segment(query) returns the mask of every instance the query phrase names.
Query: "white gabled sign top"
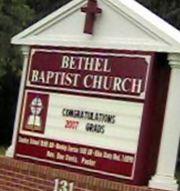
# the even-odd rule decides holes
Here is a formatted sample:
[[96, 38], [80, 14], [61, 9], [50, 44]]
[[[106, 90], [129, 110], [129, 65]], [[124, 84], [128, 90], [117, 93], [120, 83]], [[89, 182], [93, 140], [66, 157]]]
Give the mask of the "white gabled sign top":
[[85, 14], [81, 12], [81, 8], [87, 5], [87, 0], [74, 0], [69, 3], [46, 17], [12, 38], [12, 43], [20, 45], [29, 45], [52, 46], [68, 46], [94, 48], [108, 48], [130, 50], [156, 51], [159, 52], [180, 52], [180, 32], [176, 29], [148, 10], [134, 0], [98, 0], [98, 5], [102, 10], [103, 12], [97, 16], [94, 28], [94, 34], [90, 35], [83, 33], [85, 21]]

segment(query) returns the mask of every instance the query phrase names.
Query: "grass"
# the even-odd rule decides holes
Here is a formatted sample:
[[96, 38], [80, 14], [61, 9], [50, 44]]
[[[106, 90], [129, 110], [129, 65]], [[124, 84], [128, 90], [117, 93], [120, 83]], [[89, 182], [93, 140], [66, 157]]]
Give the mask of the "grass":
[[7, 147], [3, 146], [0, 146], [0, 156], [4, 156], [5, 154], [5, 150], [6, 152]]

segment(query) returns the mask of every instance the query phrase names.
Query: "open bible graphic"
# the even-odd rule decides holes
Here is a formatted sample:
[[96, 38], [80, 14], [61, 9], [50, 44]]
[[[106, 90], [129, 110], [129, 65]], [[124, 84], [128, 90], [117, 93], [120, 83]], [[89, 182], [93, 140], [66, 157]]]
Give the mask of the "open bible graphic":
[[41, 98], [37, 97], [35, 97], [32, 101], [30, 105], [30, 109], [31, 113], [29, 116], [27, 120], [26, 129], [37, 130], [41, 131], [42, 129], [42, 120], [41, 115], [43, 108], [43, 104]]

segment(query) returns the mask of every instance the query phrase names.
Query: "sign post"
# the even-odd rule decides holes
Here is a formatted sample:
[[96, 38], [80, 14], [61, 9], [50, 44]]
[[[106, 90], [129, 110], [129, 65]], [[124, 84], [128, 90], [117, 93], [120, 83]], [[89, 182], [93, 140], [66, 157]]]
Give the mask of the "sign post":
[[[180, 92], [178, 87], [177, 89], [180, 79], [180, 56], [177, 54], [170, 54], [168, 60], [169, 58], [169, 63], [172, 69], [171, 73], [171, 77], [169, 90], [165, 116], [164, 123], [164, 127], [162, 135], [162, 138], [160, 150], [156, 175], [154, 176], [150, 182], [150, 186], [155, 188], [158, 184], [158, 187], [164, 189], [162, 188], [166, 185], [167, 189], [172, 190], [170, 189], [177, 190], [178, 186], [176, 181], [174, 177], [175, 175], [176, 161], [178, 153], [178, 149], [174, 149], [174, 148], [178, 148], [179, 144], [179, 136], [180, 132], [179, 127], [177, 124], [180, 122], [179, 119], [179, 114], [180, 110], [178, 106], [174, 108], [174, 106], [178, 104], [179, 100]], [[174, 95], [174, 91], [176, 92]]]

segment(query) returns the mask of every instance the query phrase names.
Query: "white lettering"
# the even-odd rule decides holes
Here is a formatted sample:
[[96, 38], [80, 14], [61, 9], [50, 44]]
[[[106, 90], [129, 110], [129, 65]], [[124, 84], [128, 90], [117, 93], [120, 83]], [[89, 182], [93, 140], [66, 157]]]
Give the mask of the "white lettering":
[[74, 183], [73, 182], [69, 182], [65, 180], [63, 180], [55, 179], [54, 182], [55, 183], [54, 186], [54, 190], [52, 191], [73, 191], [74, 189]]
[[78, 82], [81, 76], [80, 74], [74, 74], [74, 76], [73, 85], [72, 83], [73, 87], [77, 87], [78, 86]]
[[90, 71], [103, 72], [107, 72], [107, 73], [111, 72], [111, 67], [109, 65], [109, 61], [108, 59], [93, 57], [89, 57], [67, 56], [63, 56], [61, 66], [62, 69], [67, 69], [76, 70], [74, 69], [81, 70]]
[[81, 162], [83, 164], [87, 166], [95, 167], [96, 163], [96, 161], [91, 159], [87, 159], [84, 157], [82, 157]]
[[[131, 90], [130, 89], [130, 85], [132, 81], [133, 80], [129, 78], [125, 78], [122, 82], [121, 88], [122, 86], [122, 91], [126, 92], [130, 92]], [[129, 85], [128, 86], [128, 84], [129, 84]]]
[[69, 64], [69, 62], [70, 58], [67, 56], [63, 56], [61, 68], [68, 68]]
[[113, 78], [113, 77], [108, 78], [106, 75], [104, 78], [103, 89], [106, 90], [110, 90], [112, 86]]
[[38, 81], [39, 77], [38, 79], [39, 73], [39, 71], [37, 70], [33, 70], [32, 73], [31, 81], [34, 82], [38, 82]]
[[97, 58], [96, 61], [94, 71], [98, 72], [102, 71], [102, 61], [101, 63], [102, 59], [101, 58]]
[[55, 72], [49, 71], [47, 73], [46, 83], [49, 84], [50, 83], [50, 79], [54, 79], [53, 78], [55, 74], [53, 73]]
[[118, 77], [114, 78], [113, 92], [114, 91], [121, 91], [121, 85], [122, 79], [120, 78], [116, 78]]
[[97, 89], [101, 89], [101, 88], [103, 81], [103, 76], [101, 76], [95, 75], [94, 77], [93, 84], [92, 88]]
[[106, 72], [110, 73], [111, 71], [111, 67], [108, 68], [108, 63], [109, 65], [108, 59], [105, 59], [104, 62], [104, 67], [103, 71]]
[[93, 69], [94, 60], [91, 58], [85, 58], [85, 63], [84, 70], [88, 70], [92, 71]]
[[45, 83], [45, 72], [43, 70], [41, 73], [40, 71], [39, 77], [39, 81], [43, 83]]
[[132, 82], [132, 87], [131, 92], [134, 93], [139, 93], [137, 94], [141, 93], [142, 84], [142, 80], [140, 79], [133, 79]]
[[84, 80], [84, 84], [85, 88], [91, 88], [92, 86], [93, 75], [89, 75], [85, 76]]

